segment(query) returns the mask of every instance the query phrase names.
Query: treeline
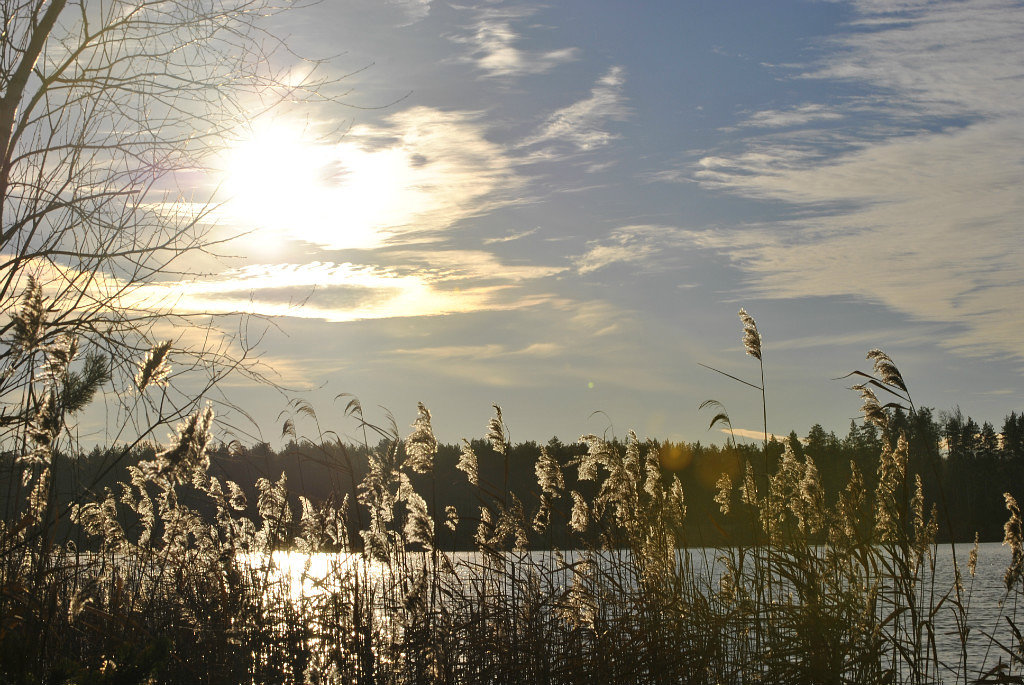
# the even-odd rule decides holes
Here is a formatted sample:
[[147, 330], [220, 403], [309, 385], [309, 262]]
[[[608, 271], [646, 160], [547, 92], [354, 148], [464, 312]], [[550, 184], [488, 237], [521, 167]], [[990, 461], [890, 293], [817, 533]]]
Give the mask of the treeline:
[[[1009, 413], [999, 431], [988, 421], [980, 425], [957, 410], [938, 414], [928, 407], [911, 412], [894, 411], [885, 435], [872, 424], [852, 422], [843, 438], [815, 424], [803, 438], [794, 431], [783, 441], [769, 439], [766, 455], [763, 443], [739, 444], [729, 439], [725, 445], [648, 440], [643, 449], [656, 452], [666, 484], [678, 476], [685, 493], [687, 509], [686, 526], [676, 537], [692, 547], [750, 543], [750, 527], [722, 515], [715, 497], [722, 473], [738, 484], [749, 461], [759, 489], [765, 481], [765, 469], [773, 473], [787, 444], [800, 459], [810, 455], [817, 467], [828, 505], [832, 505], [850, 478], [854, 465], [861, 473], [869, 493], [875, 488], [880, 453], [886, 440], [893, 444], [902, 432], [909, 444], [906, 482], [912, 487], [916, 477], [921, 479], [928, 509], [935, 504], [940, 540], [972, 541], [976, 532], [982, 541], [1000, 541], [1006, 516], [1002, 495], [1005, 490], [1024, 502], [1024, 414]], [[575, 490], [587, 502], [597, 494], [593, 482], [577, 480], [575, 466], [587, 447], [581, 443], [564, 442], [556, 437], [543, 444], [531, 441], [506, 446], [504, 456], [486, 439], [438, 445], [432, 473], [411, 475], [412, 484], [431, 510], [442, 548], [472, 549], [481, 505], [500, 504], [507, 509], [520, 509], [534, 547], [564, 547], [580, 543], [580, 535], [568, 529]], [[370, 446], [334, 442], [318, 444], [294, 439], [278, 452], [266, 443], [245, 447], [221, 445], [210, 451], [211, 475], [238, 483], [250, 498], [249, 507], [254, 510], [257, 479], [278, 480], [283, 473], [294, 499], [303, 496], [314, 502], [347, 502], [351, 544], [358, 547], [369, 516], [359, 501], [360, 484], [366, 476], [370, 452], [392, 451], [399, 460], [405, 455], [401, 437]], [[55, 464], [55, 493], [61, 501], [88, 500], [125, 481], [127, 465], [154, 458], [152, 445], [128, 450], [109, 449], [76, 456], [58, 455]], [[549, 523], [541, 534], [529, 526], [541, 506], [535, 465], [544, 449], [565, 473], [565, 489], [551, 507]], [[467, 445], [477, 455], [480, 484], [472, 486], [457, 465]], [[1, 494], [4, 512], [19, 494], [17, 481], [6, 477], [7, 491]], [[453, 507], [461, 523], [453, 532], [444, 525]], [[625, 452], [625, 440], [611, 439], [611, 447]], [[11, 473], [12, 461], [8, 456], [0, 465], [2, 472]]]

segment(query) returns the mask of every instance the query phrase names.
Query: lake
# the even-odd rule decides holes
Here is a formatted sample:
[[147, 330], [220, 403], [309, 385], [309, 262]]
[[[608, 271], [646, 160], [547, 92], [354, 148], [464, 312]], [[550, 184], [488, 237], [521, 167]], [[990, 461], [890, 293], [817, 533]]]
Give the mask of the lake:
[[[976, 575], [970, 576], [966, 567], [972, 544], [956, 545], [956, 555], [963, 578], [962, 600], [966, 609], [966, 656], [961, 647], [961, 628], [952, 598], [942, 598], [954, 585], [953, 548], [940, 544], [934, 556], [934, 577], [928, 569], [924, 570], [915, 592], [919, 606], [924, 607], [923, 623], [930, 623], [934, 642], [934, 652], [942, 666], [939, 673], [929, 673], [930, 678], [955, 683], [965, 664], [967, 672], [976, 678], [982, 668], [992, 668], [1004, 654], [986, 635], [996, 635], [1005, 641], [1010, 634], [1005, 616], [1016, 622], [1016, 593], [1007, 594], [1002, 578], [1010, 558], [1010, 550], [998, 543], [980, 544]], [[377, 611], [382, 626], [393, 622], [388, 607], [399, 607], [410, 595], [409, 579], [434, 562], [428, 555], [417, 553], [406, 556], [400, 577], [386, 565], [355, 554], [325, 554], [305, 555], [293, 552], [274, 553], [271, 574], [293, 600], [314, 604], [328, 594], [347, 592], [352, 588], [337, 579], [358, 577], [379, 604]], [[512, 586], [500, 587], [501, 580], [533, 578], [538, 590], [552, 597], [566, 596], [573, 584], [574, 571], [588, 556], [580, 551], [561, 552], [537, 551], [519, 554], [506, 553], [498, 562], [478, 552], [458, 552], [445, 554], [451, 565], [444, 588], [450, 592], [462, 582], [465, 592], [481, 593], [481, 578], [493, 571], [488, 591], [500, 595]], [[725, 568], [720, 558], [724, 550], [701, 548], [678, 551], [678, 561], [688, 561], [699, 586], [714, 592]], [[632, 568], [629, 551], [605, 552], [593, 558], [604, 570]], [[883, 590], [880, 613], [886, 613]], [[622, 579], [622, 573], [608, 573]]]

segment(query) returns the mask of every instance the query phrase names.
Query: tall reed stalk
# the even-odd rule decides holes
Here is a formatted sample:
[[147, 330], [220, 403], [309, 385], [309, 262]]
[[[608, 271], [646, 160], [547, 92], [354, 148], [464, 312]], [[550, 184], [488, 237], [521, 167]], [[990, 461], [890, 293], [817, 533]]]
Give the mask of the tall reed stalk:
[[[12, 465], [22, 483], [0, 528], [0, 681], [16, 683], [474, 683], [1019, 683], [1024, 677], [1024, 660], [1015, 607], [1024, 589], [1024, 527], [1017, 502], [1007, 494], [1005, 540], [1011, 553], [1000, 617], [970, 617], [978, 548], [969, 557], [970, 582], [937, 577], [936, 513], [927, 511], [921, 479], [908, 476], [908, 441], [898, 435], [880, 450], [873, 489], [855, 464], [834, 502], [827, 497], [813, 455], [798, 456], [788, 445], [760, 487], [749, 462], [736, 479], [720, 477], [717, 502], [725, 525], [749, 530], [752, 544], [690, 549], [684, 482], [662, 467], [658, 445], [630, 433], [624, 443], [583, 435], [571, 461], [560, 461], [545, 447], [534, 464], [535, 498], [510, 489], [511, 449], [499, 407], [485, 430], [490, 452], [478, 454], [466, 440], [457, 466], [479, 503], [474, 513], [443, 506], [435, 490], [438, 447], [429, 410], [421, 404], [408, 436], [367, 424], [357, 403], [345, 412], [382, 441], [362, 446], [365, 466], [347, 452], [335, 468], [349, 475], [364, 474], [353, 490], [317, 503], [291, 490], [285, 474], [261, 477], [250, 490], [213, 474], [213, 410], [205, 406], [185, 417], [167, 444], [136, 453], [120, 481], [71, 503], [52, 484], [52, 441], [58, 430], [41, 379]], [[875, 371], [860, 386], [866, 420], [888, 425], [889, 411], [873, 393], [889, 385], [909, 402], [909, 393], [889, 356], [872, 350]], [[141, 362], [140, 387], [160, 381], [159, 348]], [[441, 526], [474, 542], [468, 553], [441, 544]], [[961, 642], [957, 653], [938, 652], [944, 620]], [[570, 533], [562, 548], [553, 544], [552, 521], [564, 519]], [[62, 370], [59, 351], [50, 353], [50, 369]], [[305, 419], [316, 419], [309, 405], [295, 405]], [[745, 341], [757, 328], [744, 319]], [[322, 445], [298, 441], [313, 453]], [[430, 488], [429, 503], [416, 484]]]

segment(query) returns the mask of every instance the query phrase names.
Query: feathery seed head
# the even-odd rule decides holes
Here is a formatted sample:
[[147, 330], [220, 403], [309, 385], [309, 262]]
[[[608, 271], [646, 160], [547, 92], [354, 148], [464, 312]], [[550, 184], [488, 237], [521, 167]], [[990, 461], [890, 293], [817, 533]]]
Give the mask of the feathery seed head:
[[920, 474], [914, 474], [915, 486], [914, 493], [911, 498], [910, 509], [913, 521], [915, 532], [924, 528], [924, 504], [923, 483]]
[[553, 497], [557, 497], [565, 487], [563, 474], [561, 469], [555, 460], [551, 455], [546, 446], [542, 446], [538, 459], [535, 465], [535, 471], [538, 483], [543, 493]]
[[503, 532], [500, 530], [502, 517], [499, 515], [497, 522], [489, 509], [484, 506], [479, 507], [480, 515], [476, 533], [474, 539], [479, 549], [487, 554], [500, 554], [495, 547], [502, 542]]
[[584, 532], [588, 526], [590, 516], [588, 507], [584, 499], [581, 494], [574, 490], [570, 493], [573, 500], [573, 505], [570, 520], [570, 527], [577, 532]]
[[247, 505], [247, 500], [243, 490], [241, 488], [236, 482], [229, 480], [226, 483], [228, 490], [228, 502], [231, 508], [237, 511], [243, 511]]
[[486, 438], [496, 452], [502, 455], [506, 454], [507, 444], [506, 426], [503, 421], [501, 407], [496, 404], [492, 404], [495, 411], [495, 416], [490, 419], [488, 423]]
[[649, 447], [645, 456], [645, 476], [644, 490], [651, 498], [656, 499], [660, 498], [663, 493], [661, 477], [661, 465], [657, 452], [653, 447]]
[[752, 464], [747, 460], [745, 467], [743, 482], [740, 489], [740, 493], [741, 501], [751, 507], [756, 507], [758, 503], [758, 494]]
[[864, 416], [865, 422], [873, 424], [880, 429], [884, 430], [888, 423], [888, 418], [885, 412], [882, 408], [873, 390], [863, 384], [856, 384], [850, 387], [861, 395], [862, 402], [861, 411]]
[[84, 588], [73, 594], [70, 599], [69, 604], [68, 615], [69, 623], [73, 623], [84, 610], [91, 598]]
[[1014, 498], [1008, 492], [1004, 494], [1006, 508], [1011, 514], [1004, 526], [1004, 538], [1003, 545], [1009, 546], [1012, 554], [1011, 562], [1004, 575], [1004, 581], [1007, 589], [1011, 589], [1021, 578], [1024, 573], [1024, 533], [1019, 506]]
[[875, 373], [881, 378], [884, 383], [891, 385], [905, 392], [907, 389], [901, 374], [888, 355], [878, 348], [874, 348], [867, 353], [866, 359], [871, 360], [873, 363]]
[[168, 362], [168, 356], [173, 341], [167, 340], [156, 345], [149, 350], [135, 377], [136, 383], [140, 393], [151, 385], [160, 386], [165, 386], [171, 370], [171, 366]]
[[426, 549], [434, 549], [434, 523], [428, 512], [425, 500], [416, 491], [406, 493], [405, 501], [408, 511], [404, 531], [406, 542], [422, 544]]
[[738, 314], [743, 326], [743, 336], [742, 341], [746, 353], [751, 356], [760, 361], [761, 359], [762, 338], [758, 330], [756, 323], [752, 317], [747, 313], [745, 309], [741, 308]]
[[51, 450], [62, 428], [62, 415], [57, 403], [59, 395], [54, 390], [47, 388], [37, 402], [27, 427], [28, 436], [34, 448], [31, 452], [19, 458], [18, 462], [27, 464], [46, 463], [49, 459]]
[[450, 531], [454, 532], [458, 526], [459, 518], [457, 508], [451, 505], [447, 505], [445, 510], [446, 514], [445, 525]]
[[512, 492], [510, 510], [505, 512], [504, 521], [505, 526], [513, 538], [513, 549], [518, 552], [524, 552], [528, 547], [529, 543], [526, 526], [524, 509], [522, 503], [516, 495]]
[[13, 342], [11, 346], [19, 352], [29, 352], [36, 349], [43, 336], [45, 329], [46, 308], [41, 286], [36, 278], [30, 274], [27, 278], [27, 283], [23, 293], [21, 305], [12, 315]]
[[634, 431], [630, 430], [627, 435], [625, 457], [622, 461], [622, 468], [625, 478], [631, 483], [635, 483], [639, 482], [641, 475], [640, 471], [641, 467], [640, 463], [641, 459], [639, 440]]
[[922, 480], [919, 474], [915, 474], [915, 489], [911, 499], [910, 508], [912, 519], [914, 550], [919, 560], [928, 551], [937, 533], [937, 511], [934, 503], [930, 518], [926, 519], [924, 512], [924, 497]]
[[177, 425], [177, 436], [173, 438], [173, 445], [167, 449], [157, 453], [155, 460], [140, 462], [139, 466], [150, 478], [165, 478], [171, 483], [180, 483], [190, 480], [198, 482], [203, 480], [209, 468], [208, 444], [212, 438], [211, 431], [214, 414], [212, 407], [208, 404], [204, 408], [194, 413], [184, 422]]
[[786, 442], [776, 473], [771, 476], [771, 483], [773, 494], [780, 495], [795, 488], [803, 476], [804, 468], [797, 458], [790, 444]]
[[259, 494], [257, 500], [257, 510], [264, 521], [277, 521], [285, 523], [292, 521], [291, 510], [287, 501], [287, 476], [283, 471], [281, 476], [275, 483], [266, 478], [259, 478], [255, 484]]
[[897, 446], [893, 453], [893, 457], [896, 467], [901, 478], [905, 476], [909, 453], [909, 444], [905, 433], [901, 432], [897, 440]]
[[429, 473], [433, 468], [434, 460], [437, 450], [437, 441], [432, 431], [431, 418], [429, 411], [421, 401], [418, 405], [418, 416], [412, 425], [414, 430], [405, 440], [406, 464], [412, 471], [422, 474]]
[[69, 366], [77, 354], [78, 348], [78, 338], [67, 334], [61, 334], [43, 348], [44, 352], [43, 378], [45, 383], [53, 385], [62, 381], [67, 374]]
[[856, 463], [851, 460], [850, 465], [851, 474], [846, 486], [840, 495], [837, 507], [839, 513], [835, 534], [849, 543], [856, 539], [861, 507], [865, 499], [865, 488], [862, 474]]
[[800, 505], [798, 509], [798, 526], [802, 532], [814, 533], [821, 529], [824, 522], [825, 512], [825, 506], [824, 491], [821, 484], [818, 471], [814, 462], [808, 455], [805, 459], [803, 476], [800, 481], [798, 488]]
[[673, 475], [673, 479], [669, 491], [669, 502], [671, 506], [671, 511], [675, 518], [676, 525], [682, 525], [686, 515], [687, 508], [686, 508], [684, 492], [681, 482], [677, 475]]
[[894, 449], [887, 441], [883, 446], [879, 462], [879, 476], [876, 488], [875, 505], [875, 531], [881, 542], [891, 542], [897, 539], [897, 521], [899, 516], [898, 491], [905, 478], [908, 447], [905, 437], [902, 433]]
[[35, 484], [30, 491], [28, 499], [28, 512], [34, 520], [39, 521], [44, 518], [44, 513], [49, 503], [51, 476], [50, 468], [46, 467], [41, 470], [38, 476]]
[[550, 524], [551, 506], [551, 496], [546, 492], [540, 493], [540, 505], [532, 523], [534, 530], [541, 534], [546, 532]]
[[587, 480], [596, 481], [598, 477], [598, 466], [603, 465], [609, 468], [611, 454], [610, 449], [605, 441], [593, 434], [587, 434], [579, 438], [578, 442], [586, 444], [588, 448], [588, 452], [580, 457], [577, 476], [578, 480]]
[[470, 443], [464, 438], [459, 460], [456, 466], [457, 469], [463, 471], [467, 476], [468, 481], [475, 486], [479, 486], [478, 467], [477, 457]]
[[730, 476], [726, 473], [722, 473], [716, 483], [716, 494], [713, 499], [720, 507], [722, 515], [728, 515], [731, 507], [732, 489], [733, 488]]

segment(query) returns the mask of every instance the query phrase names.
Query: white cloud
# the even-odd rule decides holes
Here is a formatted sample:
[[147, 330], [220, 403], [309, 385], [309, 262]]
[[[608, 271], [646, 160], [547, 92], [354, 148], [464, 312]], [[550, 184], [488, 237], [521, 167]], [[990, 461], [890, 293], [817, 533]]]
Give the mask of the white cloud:
[[[435, 264], [447, 263], [443, 268], [375, 267], [345, 263], [316, 262], [305, 264], [262, 264], [233, 269], [211, 278], [149, 284], [131, 293], [132, 305], [144, 308], [172, 306], [177, 313], [204, 312], [219, 314], [243, 312], [271, 316], [287, 316], [336, 322], [411, 316], [430, 316], [491, 310], [509, 310], [535, 306], [549, 300], [549, 295], [524, 293], [515, 288], [516, 283], [557, 273], [557, 269], [537, 267], [511, 267], [503, 274], [501, 264], [485, 253], [459, 253], [445, 257], [435, 252], [435, 257], [421, 256]], [[460, 283], [471, 278], [478, 282]]]
[[647, 391], [667, 392], [678, 391], [678, 386], [662, 369], [652, 368], [646, 358], [636, 354], [631, 339], [640, 324], [633, 314], [601, 300], [584, 301], [565, 299], [552, 299], [542, 306], [525, 311], [514, 319], [502, 316], [492, 320], [497, 328], [476, 344], [456, 344], [403, 347], [388, 354], [387, 366], [414, 369], [420, 374], [425, 367], [437, 374], [471, 382], [475, 388], [481, 384], [499, 387], [529, 387], [576, 388], [581, 392], [591, 384], [606, 388], [628, 388], [630, 392]]
[[427, 365], [438, 373], [453, 378], [470, 381], [476, 386], [482, 385], [504, 388], [535, 386], [550, 371], [537, 365], [563, 352], [563, 346], [553, 343], [537, 343], [521, 346], [492, 343], [481, 345], [455, 345], [396, 349], [389, 352], [389, 365], [405, 365], [418, 370]]
[[405, 356], [414, 356], [423, 360], [448, 361], [456, 360], [469, 361], [489, 361], [502, 358], [519, 357], [549, 357], [554, 356], [565, 350], [564, 346], [554, 343], [534, 343], [521, 347], [492, 343], [483, 345], [458, 345], [427, 347], [408, 349], [404, 348], [393, 350], [390, 354]]
[[533, 51], [521, 49], [518, 45], [523, 38], [513, 27], [512, 21], [530, 16], [531, 10], [492, 10], [484, 13], [472, 28], [470, 35], [454, 38], [456, 42], [467, 44], [471, 47], [470, 60], [489, 77], [515, 77], [523, 75], [544, 73], [559, 65], [578, 59], [578, 49], [571, 47], [545, 51]]
[[[722, 428], [718, 430], [723, 434], [760, 441], [764, 441], [765, 433], [763, 430], [736, 428], [730, 429], [726, 428]], [[769, 432], [768, 437], [777, 441], [788, 440], [788, 436], [782, 436]]]
[[567, 267], [526, 264], [504, 264], [492, 253], [480, 250], [450, 250], [411, 251], [397, 250], [388, 251], [387, 258], [390, 263], [398, 265], [413, 264], [420, 273], [428, 274], [434, 279], [446, 281], [460, 281], [470, 279], [482, 281], [502, 281], [519, 282], [553, 276], [565, 271]]
[[854, 345], [864, 349], [870, 349], [876, 346], [879, 341], [885, 341], [886, 346], [899, 345], [917, 345], [935, 340], [941, 332], [934, 327], [928, 327], [909, 329], [905, 327], [897, 328], [868, 328], [840, 334], [824, 334], [804, 335], [795, 338], [773, 339], [771, 343], [772, 350], [778, 351], [807, 350], [842, 347]]
[[615, 306], [600, 300], [592, 300], [581, 302], [568, 300], [553, 303], [559, 308], [570, 313], [568, 320], [571, 325], [582, 334], [591, 339], [607, 336], [620, 332], [624, 328], [628, 329], [631, 322], [626, 314]]
[[[796, 218], [727, 230], [688, 233], [696, 242], [724, 253], [748, 273], [753, 292], [769, 297], [853, 296], [882, 304], [912, 318], [946, 325], [952, 332], [935, 342], [968, 355], [1024, 356], [1019, 333], [1024, 322], [1018, 303], [1024, 296], [1020, 218], [1024, 213], [1024, 52], [1024, 14], [1017, 3], [977, 0], [921, 4], [898, 16], [861, 2], [862, 22], [832, 46], [837, 50], [807, 77], [852, 80], [878, 91], [875, 100], [861, 99], [838, 112], [850, 118], [871, 116], [821, 134], [821, 119], [806, 131], [748, 138], [740, 152], [709, 155], [700, 160], [693, 178], [708, 188], [788, 205]], [[763, 119], [779, 121], [774, 112]]]
[[852, 294], [890, 307], [919, 320], [954, 323], [962, 329], [940, 341], [946, 346], [970, 353], [1024, 355], [1019, 344], [1021, 316], [1015, 303], [1024, 297], [1019, 217], [1024, 213], [1024, 198], [1018, 190], [1024, 183], [1024, 127], [1000, 120], [945, 133], [910, 137], [870, 147], [826, 165], [765, 167], [739, 164], [735, 175], [716, 169], [713, 183], [738, 193], [806, 205], [847, 204], [844, 212], [822, 213], [781, 224], [746, 227], [743, 231], [690, 233], [697, 242], [721, 250], [752, 275], [756, 289], [766, 296], [787, 298]]
[[502, 237], [486, 239], [482, 242], [486, 245], [510, 242], [536, 234], [540, 230], [536, 226], [535, 228], [524, 231], [513, 233]]
[[892, 96], [890, 104], [901, 108], [906, 115], [915, 112], [924, 115], [1001, 115], [1018, 116], [1020, 112], [1022, 66], [1024, 58], [1020, 48], [1024, 27], [1024, 16], [1019, 3], [1011, 0], [978, 0], [904, 3], [901, 7], [889, 2], [862, 0], [854, 3], [862, 19], [852, 32], [835, 40], [836, 53], [819, 68], [807, 71], [808, 77], [851, 80], [884, 89]]
[[613, 264], [624, 263], [650, 268], [654, 259], [663, 256], [666, 249], [679, 246], [684, 241], [689, 239], [689, 234], [681, 233], [677, 228], [655, 225], [632, 225], [615, 229], [606, 239], [587, 242], [587, 251], [573, 260], [579, 274], [590, 273], [604, 268]]
[[844, 115], [823, 105], [812, 103], [782, 110], [773, 109], [758, 111], [748, 117], [741, 125], [749, 127], [778, 128], [803, 125], [818, 121], [826, 121], [842, 119]]
[[38, 259], [24, 266], [25, 273], [34, 273], [58, 308], [73, 300], [77, 307], [102, 311], [110, 307], [137, 312], [171, 312], [181, 315], [220, 315], [242, 313], [340, 321], [423, 316], [527, 308], [552, 301], [553, 297], [542, 292], [526, 292], [522, 286], [528, 281], [542, 279], [566, 270], [562, 267], [506, 266], [489, 253], [468, 251], [395, 253], [396, 261], [413, 258], [411, 263], [380, 267], [347, 263], [315, 262], [300, 264], [254, 264], [209, 276], [131, 284], [99, 271], [86, 272]]
[[423, 19], [429, 15], [431, 4], [431, 0], [387, 0], [388, 3], [397, 6], [405, 15], [409, 23], [414, 23]]
[[522, 142], [521, 146], [525, 147], [546, 143], [567, 143], [581, 151], [588, 151], [606, 145], [618, 136], [607, 130], [608, 122], [624, 120], [628, 114], [622, 93], [625, 77], [624, 68], [614, 65], [596, 82], [588, 97], [558, 110], [552, 114], [536, 133]]

